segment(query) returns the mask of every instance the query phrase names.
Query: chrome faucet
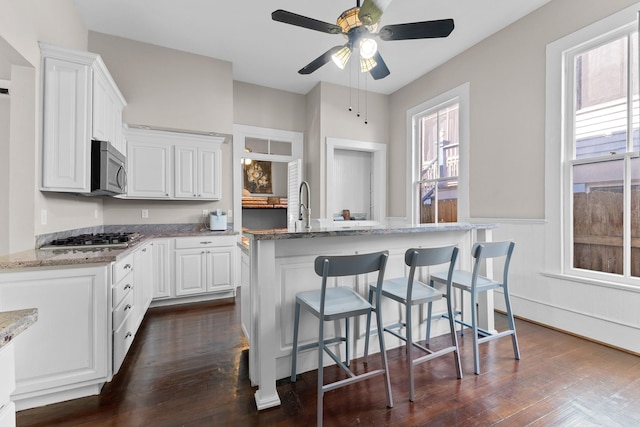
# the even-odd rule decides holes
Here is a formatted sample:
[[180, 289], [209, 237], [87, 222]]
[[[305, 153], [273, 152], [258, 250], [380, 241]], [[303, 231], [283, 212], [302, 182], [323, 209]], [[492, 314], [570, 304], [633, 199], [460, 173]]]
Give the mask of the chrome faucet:
[[[303, 220], [303, 208], [305, 212], [305, 218], [306, 224], [304, 228], [305, 231], [311, 231], [310, 218], [311, 214], [310, 205], [310, 192], [308, 182], [304, 181], [300, 184], [299, 191], [299, 215], [298, 220], [301, 221]], [[302, 193], [303, 187], [306, 187], [306, 199], [304, 204], [302, 201]]]

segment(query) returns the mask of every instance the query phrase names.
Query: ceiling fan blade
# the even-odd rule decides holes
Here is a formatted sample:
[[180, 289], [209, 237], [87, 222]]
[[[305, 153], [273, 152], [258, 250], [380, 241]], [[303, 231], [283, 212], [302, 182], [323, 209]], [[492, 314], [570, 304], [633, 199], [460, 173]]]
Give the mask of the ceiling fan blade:
[[342, 28], [337, 25], [328, 23], [314, 19], [280, 9], [272, 12], [272, 19], [276, 21], [314, 30], [331, 34], [339, 34], [342, 32]]
[[314, 60], [298, 71], [299, 74], [310, 74], [312, 73], [327, 63], [331, 60], [332, 55], [342, 48], [342, 46], [335, 46]]
[[378, 35], [381, 39], [386, 41], [393, 40], [419, 39], [447, 37], [454, 29], [454, 23], [453, 19], [438, 20], [410, 23], [391, 25], [387, 25], [380, 29]]
[[384, 12], [391, 2], [391, 0], [364, 0], [359, 12], [358, 15], [359, 20], [365, 25], [372, 25], [380, 21], [381, 16]]
[[382, 79], [390, 74], [390, 72], [386, 64], [378, 51], [372, 58], [377, 62], [376, 66], [370, 70], [370, 74], [374, 80]]

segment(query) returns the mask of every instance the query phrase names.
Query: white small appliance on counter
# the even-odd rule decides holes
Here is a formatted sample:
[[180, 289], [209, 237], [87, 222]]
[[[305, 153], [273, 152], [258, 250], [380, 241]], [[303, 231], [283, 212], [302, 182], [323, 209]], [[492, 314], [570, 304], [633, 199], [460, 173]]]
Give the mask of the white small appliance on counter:
[[209, 221], [209, 229], [215, 231], [227, 231], [227, 214], [220, 209], [218, 209], [214, 212], [210, 212]]

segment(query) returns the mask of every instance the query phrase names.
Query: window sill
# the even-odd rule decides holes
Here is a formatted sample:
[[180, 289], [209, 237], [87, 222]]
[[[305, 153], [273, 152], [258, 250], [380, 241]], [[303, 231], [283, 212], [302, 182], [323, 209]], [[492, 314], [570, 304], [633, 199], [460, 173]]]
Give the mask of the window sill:
[[541, 272], [542, 276], [562, 280], [576, 282], [588, 285], [613, 289], [621, 290], [629, 292], [640, 293], [640, 278], [636, 279], [628, 279], [636, 282], [638, 284], [628, 283], [622, 283], [611, 281], [591, 278], [563, 273], [559, 273]]

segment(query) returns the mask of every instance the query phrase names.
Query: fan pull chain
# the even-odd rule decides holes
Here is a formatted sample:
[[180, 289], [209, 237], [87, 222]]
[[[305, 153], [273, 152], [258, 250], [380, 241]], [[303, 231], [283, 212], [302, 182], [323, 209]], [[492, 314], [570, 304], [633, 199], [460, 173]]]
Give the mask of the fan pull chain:
[[352, 110], [352, 81], [353, 69], [354, 69], [353, 65], [354, 61], [351, 61], [349, 65], [349, 104], [348, 111], [351, 112]]
[[365, 83], [365, 114], [364, 123], [367, 124], [368, 124], [368, 100], [367, 81], [367, 77], [366, 73], [364, 77]]
[[357, 82], [358, 82], [357, 87], [357, 112], [356, 116], [359, 117], [360, 117], [360, 74], [363, 74], [359, 72], [358, 71], [358, 75]]

